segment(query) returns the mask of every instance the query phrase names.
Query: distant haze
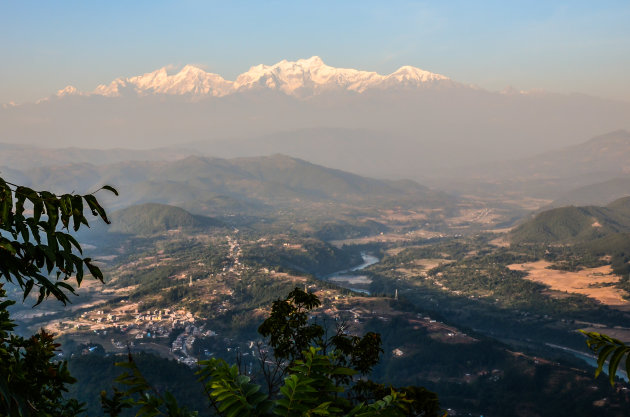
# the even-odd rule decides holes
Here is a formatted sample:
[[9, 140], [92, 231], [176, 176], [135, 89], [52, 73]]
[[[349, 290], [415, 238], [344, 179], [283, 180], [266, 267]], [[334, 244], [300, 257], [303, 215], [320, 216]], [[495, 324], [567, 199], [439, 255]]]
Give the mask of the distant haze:
[[318, 57], [293, 62], [283, 61], [273, 66], [255, 66], [232, 83], [192, 66], [177, 74], [156, 72], [105, 83], [93, 92], [83, 92], [70, 88], [41, 102], [0, 108], [0, 137], [2, 142], [55, 147], [109, 148], [116, 147], [139, 149], [167, 147], [192, 149], [212, 156], [232, 157], [282, 153], [330, 166], [379, 177], [422, 179], [438, 172], [445, 173], [482, 162], [526, 156], [578, 143], [605, 132], [630, 128], [630, 103], [607, 100], [586, 96], [510, 91], [503, 93], [488, 92], [418, 68], [404, 67], [389, 75], [328, 66]]

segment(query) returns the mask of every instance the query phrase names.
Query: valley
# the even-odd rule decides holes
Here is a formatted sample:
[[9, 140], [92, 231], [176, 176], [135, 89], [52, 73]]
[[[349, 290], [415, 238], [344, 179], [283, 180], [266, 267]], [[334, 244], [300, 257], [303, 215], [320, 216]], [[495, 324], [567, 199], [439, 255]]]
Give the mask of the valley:
[[[451, 415], [518, 415], [516, 409], [527, 408], [542, 415], [567, 406], [562, 398], [573, 398], [578, 391], [583, 398], [569, 409], [614, 416], [630, 402], [629, 387], [620, 379], [613, 388], [602, 379], [593, 379], [592, 359], [579, 330], [598, 331], [630, 342], [630, 309], [625, 236], [630, 230], [627, 199], [616, 200], [605, 207], [569, 207], [543, 211], [551, 201], [523, 191], [492, 199], [474, 193], [450, 194], [410, 181], [375, 180], [281, 155], [238, 159], [194, 157], [162, 161], [126, 161], [100, 165], [45, 166], [19, 174], [26, 185], [41, 183], [54, 190], [69, 184], [81, 189], [96, 189], [105, 182], [120, 183], [121, 197], [104, 199], [112, 225], [97, 224], [77, 235], [87, 254], [97, 260], [105, 272], [105, 284], [85, 280], [69, 309], [47, 302], [33, 313], [32, 299], [11, 308], [24, 335], [42, 327], [56, 334], [63, 347], [59, 359], [66, 359], [79, 375], [86, 373], [85, 362], [100, 367], [127, 351], [153, 362], [170, 360], [184, 368], [195, 368], [198, 360], [215, 357], [240, 360], [243, 367], [255, 375], [263, 342], [257, 330], [273, 302], [298, 286], [317, 296], [323, 304], [310, 319], [330, 325], [341, 322], [353, 333], [376, 331], [383, 335], [383, 359], [372, 375], [378, 380], [421, 385], [436, 392]], [[503, 387], [521, 383], [518, 400]], [[100, 381], [85, 392], [95, 392], [112, 382]], [[534, 382], [544, 377], [551, 385], [543, 387]]]
[[[81, 236], [94, 253], [112, 254], [101, 257], [108, 279], [104, 286], [94, 283], [87, 285], [71, 310], [20, 321], [29, 332], [42, 325], [59, 335], [65, 357], [80, 364], [84, 355], [117, 355], [130, 351], [157, 355], [191, 367], [200, 359], [216, 356], [233, 358], [238, 352], [245, 366], [254, 369], [260, 336], [255, 332], [272, 302], [297, 286], [315, 294], [324, 302], [317, 313], [318, 320], [332, 322], [343, 318], [354, 333], [377, 330], [386, 336], [382, 364], [374, 371], [377, 378], [389, 379], [394, 371], [399, 382], [418, 383], [438, 392], [445, 406], [454, 410], [487, 411], [491, 404], [471, 402], [481, 388], [500, 396], [498, 382], [523, 377], [526, 368], [534, 373], [547, 372], [572, 385], [599, 386], [587, 396], [595, 403], [605, 394], [614, 405], [625, 400], [610, 393], [606, 384], [593, 381], [589, 367], [564, 348], [587, 353], [578, 329], [593, 328], [625, 337], [627, 314], [604, 306], [594, 294], [562, 293], [552, 286], [531, 282], [513, 265], [549, 265], [562, 262], [568, 254], [557, 251], [535, 261], [546, 249], [495, 245], [497, 234], [477, 231], [488, 222], [450, 229], [445, 225], [436, 232], [424, 217], [389, 208], [379, 215], [372, 214], [369, 220], [379, 219], [388, 231], [371, 235], [369, 230], [344, 229], [346, 236], [363, 235], [329, 242], [315, 238], [317, 221], [301, 220], [288, 234], [279, 231], [287, 215], [297, 216], [291, 209], [278, 218], [247, 218], [247, 224], [236, 228], [221, 221], [188, 223], [187, 216], [168, 207], [151, 206], [155, 218], [165, 220], [139, 234], [94, 229], [95, 234]], [[580, 275], [593, 284], [601, 283], [602, 277], [586, 270]], [[118, 230], [126, 217], [113, 213], [111, 230]], [[467, 390], [451, 394], [452, 387], [463, 383]], [[463, 362], [453, 365], [454, 354]], [[532, 395], [542, 395], [533, 386]], [[409, 233], [413, 221], [418, 228]], [[598, 269], [609, 272], [610, 265]], [[502, 403], [494, 399], [492, 408]]]

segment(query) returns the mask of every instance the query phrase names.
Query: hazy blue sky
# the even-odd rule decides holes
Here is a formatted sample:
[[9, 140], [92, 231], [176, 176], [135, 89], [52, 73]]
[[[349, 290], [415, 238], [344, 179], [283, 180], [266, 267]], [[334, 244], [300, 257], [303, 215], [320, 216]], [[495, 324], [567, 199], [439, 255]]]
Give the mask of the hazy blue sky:
[[319, 54], [329, 65], [356, 68], [388, 73], [403, 65], [411, 65], [446, 75], [458, 81], [498, 91], [509, 85], [519, 89], [543, 88], [552, 91], [585, 93], [630, 101], [630, 1], [622, 1], [442, 1], [424, 2], [402, 1], [183, 1], [14, 1], [0, 0], [0, 103], [31, 101], [51, 94], [70, 83], [85, 91], [120, 76], [136, 75], [168, 65], [198, 64], [229, 79], [259, 63], [271, 64], [283, 59], [295, 59]]

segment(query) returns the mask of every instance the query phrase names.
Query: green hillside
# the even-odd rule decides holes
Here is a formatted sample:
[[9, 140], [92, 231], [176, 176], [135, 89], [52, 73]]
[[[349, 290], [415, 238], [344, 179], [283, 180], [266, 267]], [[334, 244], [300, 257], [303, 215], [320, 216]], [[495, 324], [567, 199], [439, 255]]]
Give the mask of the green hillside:
[[168, 205], [153, 203], [148, 203], [129, 207], [112, 213], [111, 217], [112, 225], [107, 229], [111, 232], [139, 235], [150, 235], [164, 232], [174, 229], [190, 229], [210, 227], [220, 225], [216, 220], [206, 217], [193, 215], [185, 210], [178, 207]]
[[577, 207], [572, 206], [553, 209], [540, 213], [530, 220], [522, 224], [511, 232], [510, 238], [513, 243], [584, 243], [619, 233], [630, 233], [630, 197], [623, 197], [604, 207], [593, 206]]

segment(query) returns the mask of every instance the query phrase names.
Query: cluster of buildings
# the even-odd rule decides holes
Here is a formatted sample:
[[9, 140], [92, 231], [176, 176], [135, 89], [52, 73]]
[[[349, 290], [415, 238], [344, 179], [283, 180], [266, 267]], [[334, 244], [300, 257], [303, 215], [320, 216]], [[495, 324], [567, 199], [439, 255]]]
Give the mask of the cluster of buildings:
[[184, 325], [187, 323], [191, 323], [195, 321], [194, 317], [191, 313], [184, 310], [179, 310], [175, 311], [167, 308], [165, 309], [159, 309], [149, 310], [143, 313], [138, 313], [136, 309], [135, 320], [136, 323], [151, 323], [167, 321], [171, 323], [171, 328], [177, 327], [179, 325]]
[[[242, 250], [238, 241], [234, 236], [234, 238], [228, 235], [225, 236], [227, 240], [229, 249], [228, 258], [231, 258], [232, 264], [223, 267], [223, 272], [228, 272], [233, 273], [240, 276], [244, 266], [241, 262]], [[235, 233], [238, 233], [238, 229], [235, 229]]]
[[209, 337], [216, 336], [215, 332], [211, 330], [204, 330], [204, 326], [200, 327], [193, 324], [186, 326], [183, 332], [179, 334], [173, 342], [172, 342], [170, 351], [177, 356], [178, 361], [192, 367], [197, 364], [197, 359], [193, 354], [193, 345], [197, 338], [204, 337]]

